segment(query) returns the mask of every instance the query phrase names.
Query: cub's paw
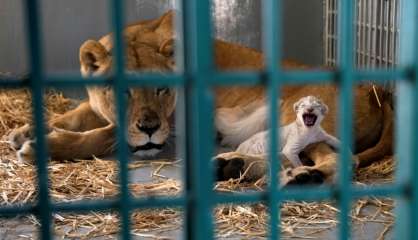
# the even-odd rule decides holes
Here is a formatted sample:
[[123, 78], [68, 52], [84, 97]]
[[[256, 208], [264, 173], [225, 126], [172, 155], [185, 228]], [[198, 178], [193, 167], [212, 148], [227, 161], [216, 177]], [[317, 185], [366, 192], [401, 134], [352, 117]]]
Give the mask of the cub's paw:
[[299, 167], [291, 169], [289, 168], [285, 170], [281, 173], [281, 185], [285, 187], [287, 186], [302, 185], [314, 185], [321, 184], [323, 183], [325, 178], [323, 173], [321, 171], [307, 167], [301, 166], [303, 167]]
[[32, 139], [33, 139], [32, 127], [28, 124], [25, 124], [25, 125], [10, 132], [9, 136], [8, 134], [8, 139], [12, 147], [17, 150], [21, 149], [25, 142], [29, 141]]
[[26, 141], [17, 152], [17, 158], [20, 163], [33, 163], [33, 162], [35, 158], [35, 141]]

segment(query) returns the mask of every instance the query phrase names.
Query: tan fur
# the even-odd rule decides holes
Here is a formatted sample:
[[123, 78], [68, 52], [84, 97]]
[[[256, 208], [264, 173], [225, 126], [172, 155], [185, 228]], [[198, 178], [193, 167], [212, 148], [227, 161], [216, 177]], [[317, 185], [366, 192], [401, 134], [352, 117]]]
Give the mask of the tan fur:
[[[88, 89], [89, 101], [82, 104], [77, 108], [51, 121], [49, 125], [52, 132], [48, 136], [49, 147], [52, 158], [64, 159], [69, 158], [83, 158], [107, 153], [112, 150], [115, 143], [114, 134], [114, 127], [116, 123], [113, 92], [109, 89], [101, 87], [92, 87]], [[376, 104], [370, 86], [359, 86], [354, 88], [354, 126], [355, 151], [358, 155], [360, 164], [364, 164], [380, 158], [384, 155], [392, 153], [392, 128], [393, 114], [388, 102], [382, 96], [381, 100], [383, 105], [380, 109]], [[172, 22], [174, 13], [171, 11], [156, 19], [137, 23], [126, 28], [124, 34], [126, 42], [126, 70], [168, 71], [172, 70], [174, 34]], [[293, 104], [299, 99], [307, 95], [311, 95], [321, 98], [329, 107], [329, 113], [322, 124], [323, 128], [331, 134], [337, 136], [337, 126], [338, 106], [336, 105], [339, 93], [337, 87], [332, 85], [302, 85], [304, 86], [283, 87], [281, 95], [282, 99], [281, 108], [282, 123], [287, 124], [294, 120]], [[134, 126], [138, 118], [140, 118], [144, 108], [149, 108], [157, 112], [162, 124], [161, 141], [165, 141], [169, 132], [168, 119], [174, 109], [175, 99], [175, 93], [160, 97], [153, 95], [151, 91], [146, 89], [134, 89], [127, 113], [128, 119], [128, 143], [133, 144], [141, 139], [143, 134], [136, 132]], [[219, 69], [226, 70], [259, 70], [263, 68], [263, 55], [252, 49], [215, 39], [215, 61]], [[109, 72], [112, 65], [112, 43], [110, 34], [105, 36], [98, 41], [88, 40], [80, 48], [81, 71], [83, 75], [101, 75]], [[216, 89], [216, 108], [248, 109], [251, 103], [263, 101], [265, 97], [263, 87], [230, 87]], [[337, 155], [329, 146], [323, 143], [319, 143], [308, 147], [305, 151], [308, 157], [316, 164], [308, 169], [293, 168], [293, 173], [314, 170], [320, 171], [328, 178], [334, 177], [336, 171]], [[307, 69], [308, 67], [292, 61], [283, 61], [283, 69]], [[31, 129], [27, 127], [15, 131], [12, 135], [12, 139], [23, 139]], [[250, 156], [239, 155], [247, 167], [255, 159]], [[265, 168], [258, 168], [251, 173], [254, 179], [263, 173]], [[236, 158], [237, 153], [224, 154], [225, 161]]]

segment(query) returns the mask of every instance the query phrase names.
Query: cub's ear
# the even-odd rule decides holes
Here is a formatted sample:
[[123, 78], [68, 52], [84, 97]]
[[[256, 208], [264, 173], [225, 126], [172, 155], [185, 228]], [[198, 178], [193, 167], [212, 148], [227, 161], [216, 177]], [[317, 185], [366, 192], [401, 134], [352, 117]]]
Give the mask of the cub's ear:
[[321, 112], [324, 116], [325, 115], [328, 113], [328, 106], [324, 103], [321, 101], [320, 100], [321, 108]]
[[302, 99], [298, 100], [298, 101], [294, 103], [293, 108], [295, 112], [298, 112], [299, 108], [300, 103], [301, 105]]
[[79, 58], [81, 66], [81, 71], [83, 75], [88, 75], [98, 73], [103, 73], [104, 67], [107, 68], [109, 65], [110, 59], [110, 55], [109, 53], [102, 44], [96, 41], [92, 40], [87, 40], [81, 45], [79, 52]]

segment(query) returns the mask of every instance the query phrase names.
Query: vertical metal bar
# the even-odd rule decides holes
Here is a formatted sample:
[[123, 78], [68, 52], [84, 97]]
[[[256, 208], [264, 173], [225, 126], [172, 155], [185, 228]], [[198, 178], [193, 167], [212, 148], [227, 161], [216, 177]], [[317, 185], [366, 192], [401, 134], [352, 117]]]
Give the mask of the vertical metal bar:
[[391, 38], [390, 54], [391, 66], [392, 68], [395, 67], [395, 51], [396, 51], [395, 47], [395, 43], [396, 25], [396, 13], [397, 9], [396, 6], [397, 2], [396, 0], [392, 0], [392, 2], [391, 7], [392, 5], [391, 12], [392, 10], [391, 19], [391, 28], [390, 26]]
[[329, 0], [325, 0], [324, 4], [324, 8], [325, 24], [324, 29], [325, 29], [323, 37], [325, 47], [324, 45], [325, 66], [326, 65], [330, 66], [329, 61], [329, 48], [330, 44], [329, 33]]
[[349, 239], [350, 233], [349, 215], [351, 200], [351, 156], [350, 151], [352, 144], [352, 122], [353, 98], [352, 93], [353, 71], [353, 51], [354, 47], [353, 40], [353, 0], [340, 0], [340, 43], [339, 47], [340, 59], [340, 67], [341, 75], [339, 100], [340, 108], [345, 110], [339, 112], [339, 132], [342, 144], [340, 151], [339, 180], [339, 197], [340, 217], [340, 227], [339, 231], [340, 235], [340, 239]]
[[[414, 88], [414, 98], [413, 111], [414, 115], [413, 120], [413, 129], [414, 133], [413, 138], [413, 150], [414, 148], [413, 157], [411, 160], [412, 164], [412, 173], [415, 174], [418, 172], [418, 127], [415, 125], [418, 120], [418, 23], [418, 3], [414, 2], [415, 6], [412, 6], [415, 11], [413, 15], [413, 21], [411, 21], [415, 23], [413, 34], [414, 46]], [[412, 194], [412, 198], [411, 202], [412, 212], [410, 222], [411, 226], [415, 223], [415, 227], [411, 227], [410, 232], [411, 239], [418, 239], [418, 229], [416, 225], [418, 222], [418, 182], [415, 177], [410, 179]]]
[[361, 15], [361, 24], [362, 28], [361, 35], [361, 56], [362, 54], [361, 62], [361, 66], [362, 68], [366, 66], [367, 57], [366, 52], [366, 38], [367, 26], [366, 26], [367, 4], [366, 0], [364, 0], [363, 2], [362, 0], [361, 10], [362, 14]]
[[383, 66], [384, 61], [383, 60], [383, 43], [384, 23], [383, 24], [384, 20], [383, 14], [384, 10], [383, 6], [384, 4], [384, 0], [379, 0], [380, 4], [380, 14], [379, 31], [379, 65], [382, 66]]
[[185, 74], [187, 75], [186, 98], [186, 120], [189, 126], [186, 132], [187, 141], [186, 158], [186, 165], [187, 175], [186, 188], [188, 199], [186, 214], [186, 239], [213, 239], [212, 206], [212, 188], [213, 176], [211, 156], [213, 152], [213, 123], [212, 118], [213, 112], [211, 94], [208, 83], [213, 72], [213, 50], [211, 35], [210, 8], [210, 4], [208, 0], [201, 0], [197, 1], [189, 0], [183, 0], [184, 45], [188, 47], [185, 50]]
[[48, 173], [47, 164], [48, 166], [47, 148], [44, 135], [45, 131], [43, 109], [43, 96], [44, 86], [43, 79], [44, 75], [41, 37], [40, 14], [39, 2], [36, 0], [27, 0], [26, 5], [26, 24], [29, 29], [29, 47], [31, 72], [29, 80], [29, 85], [31, 90], [34, 121], [35, 125], [34, 129], [36, 138], [35, 148], [36, 150], [35, 154], [37, 169], [37, 175], [39, 191], [37, 207], [38, 215], [41, 224], [40, 229], [40, 239], [51, 239], [51, 227], [52, 223], [51, 218], [51, 206], [49, 195]]
[[367, 50], [366, 48], [367, 56], [367, 68], [370, 68], [371, 66], [372, 55], [371, 46], [371, 42], [372, 24], [372, 4], [372, 0], [368, 0], [368, 4], [367, 9], [368, 7], [367, 30]]
[[337, 54], [338, 50], [337, 50], [339, 42], [339, 38], [337, 33], [338, 31], [338, 20], [339, 16], [338, 7], [339, 3], [337, 0], [333, 0], [334, 2], [333, 10], [334, 12], [333, 19], [334, 17], [333, 24], [333, 33], [334, 37], [333, 48], [333, 54], [334, 66], [337, 65]]
[[[360, 18], [361, 0], [356, 0], [356, 19], [355, 17], [356, 25], [356, 41], [358, 44], [360, 39], [360, 35], [361, 25]], [[356, 48], [356, 66], [359, 66], [360, 62], [360, 49], [358, 48]], [[359, 44], [356, 45], [359, 46]]]
[[[414, 154], [414, 148], [416, 143], [416, 135], [414, 138], [414, 133], [416, 133], [416, 120], [413, 115], [418, 112], [410, 110], [416, 110], [416, 104], [417, 96], [413, 82], [408, 79], [401, 79], [404, 81], [397, 81], [396, 92], [397, 99], [395, 108], [396, 114], [396, 118], [395, 122], [396, 126], [395, 136], [396, 142], [396, 155], [398, 162], [395, 178], [396, 184], [413, 184], [413, 200], [410, 199], [408, 195], [396, 200], [396, 221], [395, 235], [397, 239], [416, 239], [418, 235], [414, 235], [417, 229], [416, 224], [416, 208], [417, 208], [415, 196], [416, 184], [411, 181], [415, 181], [414, 174], [416, 160]], [[416, 0], [402, 0], [400, 3], [400, 30], [399, 65], [404, 66], [410, 66], [416, 63], [416, 50], [417, 33], [416, 17], [418, 12], [416, 9], [418, 6]]]
[[282, 0], [267, 0], [263, 2], [263, 48], [265, 56], [265, 69], [270, 105], [270, 130], [269, 134], [270, 142], [270, 153], [269, 157], [270, 161], [270, 179], [268, 203], [270, 214], [270, 239], [280, 239], [280, 231], [278, 231], [279, 215], [279, 210], [278, 206], [280, 201], [276, 193], [278, 190], [277, 177], [280, 161], [277, 157], [278, 136], [277, 122], [280, 116], [277, 116], [277, 100], [279, 97], [279, 82], [281, 71], [280, 60], [281, 62], [281, 45], [282, 11]]
[[384, 51], [385, 67], [387, 68], [389, 65], [389, 59], [388, 52], [389, 44], [388, 46], [389, 34], [389, 1], [384, 1], [385, 8], [385, 12], [384, 29], [385, 36], [384, 40], [385, 42], [384, 47]]
[[124, 20], [123, 19], [124, 13], [123, 15], [124, 6], [123, 1], [115, 0], [111, 0], [111, 11], [113, 19], [112, 23], [113, 27], [114, 57], [114, 85], [115, 101], [117, 112], [117, 139], [118, 145], [117, 154], [119, 162], [119, 179], [120, 183], [119, 204], [119, 211], [121, 222], [120, 237], [126, 240], [131, 238], [130, 231], [130, 222], [131, 200], [128, 185], [129, 181], [128, 162], [128, 149], [126, 141], [126, 100], [123, 93], [128, 89], [124, 68], [125, 64], [124, 59], [124, 41], [122, 33]]
[[372, 27], [372, 32], [373, 30], [372, 36], [372, 40], [371, 38], [372, 44], [371, 48], [372, 54], [372, 67], [375, 68], [376, 68], [376, 61], [377, 63], [376, 56], [376, 46], [377, 36], [376, 38], [377, 32], [377, 0], [373, 0], [372, 8], [373, 10]]

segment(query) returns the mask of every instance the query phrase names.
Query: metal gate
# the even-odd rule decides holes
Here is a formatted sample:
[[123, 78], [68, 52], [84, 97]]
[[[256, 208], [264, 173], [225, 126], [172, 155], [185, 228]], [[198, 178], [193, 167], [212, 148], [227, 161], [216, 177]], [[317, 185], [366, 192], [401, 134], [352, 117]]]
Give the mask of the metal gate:
[[[0, 212], [2, 217], [20, 214], [36, 214], [40, 221], [40, 239], [51, 239], [51, 214], [55, 212], [77, 212], [112, 209], [119, 211], [121, 219], [121, 239], [130, 239], [130, 213], [135, 209], [169, 206], [177, 206], [185, 209], [186, 234], [187, 239], [213, 239], [212, 210], [215, 204], [226, 203], [264, 202], [270, 207], [270, 239], [280, 239], [280, 233], [278, 229], [280, 204], [286, 200], [314, 200], [333, 199], [337, 200], [340, 211], [339, 239], [350, 239], [349, 211], [351, 202], [355, 199], [370, 195], [395, 197], [399, 199], [398, 226], [397, 239], [417, 239], [418, 229], [415, 225], [418, 221], [418, 183], [412, 177], [412, 173], [418, 172], [418, 162], [414, 161], [418, 156], [418, 127], [413, 123], [417, 121], [418, 101], [416, 79], [418, 75], [418, 39], [413, 37], [413, 32], [418, 32], [418, 19], [416, 15], [418, 11], [413, 0], [405, 1], [401, 8], [402, 24], [401, 31], [403, 38], [400, 51], [401, 61], [406, 67], [389, 70], [356, 70], [354, 64], [353, 20], [354, 12], [354, 2], [350, 0], [340, 0], [338, 45], [339, 67], [334, 71], [284, 71], [276, 64], [281, 57], [281, 0], [263, 0], [263, 43], [266, 60], [266, 67], [264, 71], [256, 73], [246, 73], [240, 72], [224, 73], [215, 71], [212, 57], [213, 49], [211, 37], [210, 4], [209, 0], [184, 0], [181, 10], [184, 46], [184, 70], [182, 74], [165, 75], [143, 74], [139, 76], [128, 75], [124, 70], [122, 31], [123, 15], [123, 1], [111, 0], [111, 7], [115, 37], [115, 70], [110, 78], [100, 78], [84, 79], [79, 76], [52, 76], [46, 75], [42, 64], [43, 56], [39, 0], [26, 0], [26, 15], [28, 30], [31, 73], [27, 81], [19, 81], [11, 79], [0, 79], [0, 86], [12, 88], [29, 86], [33, 95], [36, 142], [36, 158], [39, 194], [37, 203], [32, 205], [1, 207]], [[155, 84], [176, 87], [184, 87], [186, 91], [186, 119], [189, 127], [186, 132], [186, 189], [182, 196], [171, 198], [156, 197], [141, 199], [131, 198], [128, 187], [127, 146], [124, 137], [126, 126], [122, 124], [118, 125], [117, 137], [119, 142], [118, 155], [120, 171], [120, 195], [116, 200], [86, 201], [67, 203], [52, 203], [49, 195], [48, 182], [46, 141], [43, 137], [45, 130], [44, 124], [42, 92], [48, 86], [69, 87], [91, 85], [112, 85], [116, 92], [118, 123], [125, 123], [125, 101], [122, 93], [129, 87], [155, 86]], [[277, 140], [277, 102], [280, 86], [288, 84], [324, 83], [337, 81], [340, 89], [339, 103], [341, 110], [339, 120], [339, 133], [342, 143], [338, 183], [335, 187], [329, 186], [310, 188], [299, 188], [282, 190], [278, 188], [277, 177], [280, 161], [273, 153], [270, 158], [270, 184], [265, 192], [223, 195], [212, 191], [211, 157], [213, 144], [211, 140], [213, 131], [210, 127], [212, 123], [212, 97], [209, 89], [213, 86], [239, 84], [251, 85], [264, 84], [268, 89], [271, 111], [270, 123], [273, 129], [270, 138], [271, 151], [276, 152]], [[399, 164], [397, 181], [390, 185], [370, 187], [355, 187], [351, 185], [350, 156], [353, 102], [352, 85], [368, 79], [377, 79], [380, 83], [392, 79], [399, 79], [398, 121], [397, 128], [397, 148]]]

